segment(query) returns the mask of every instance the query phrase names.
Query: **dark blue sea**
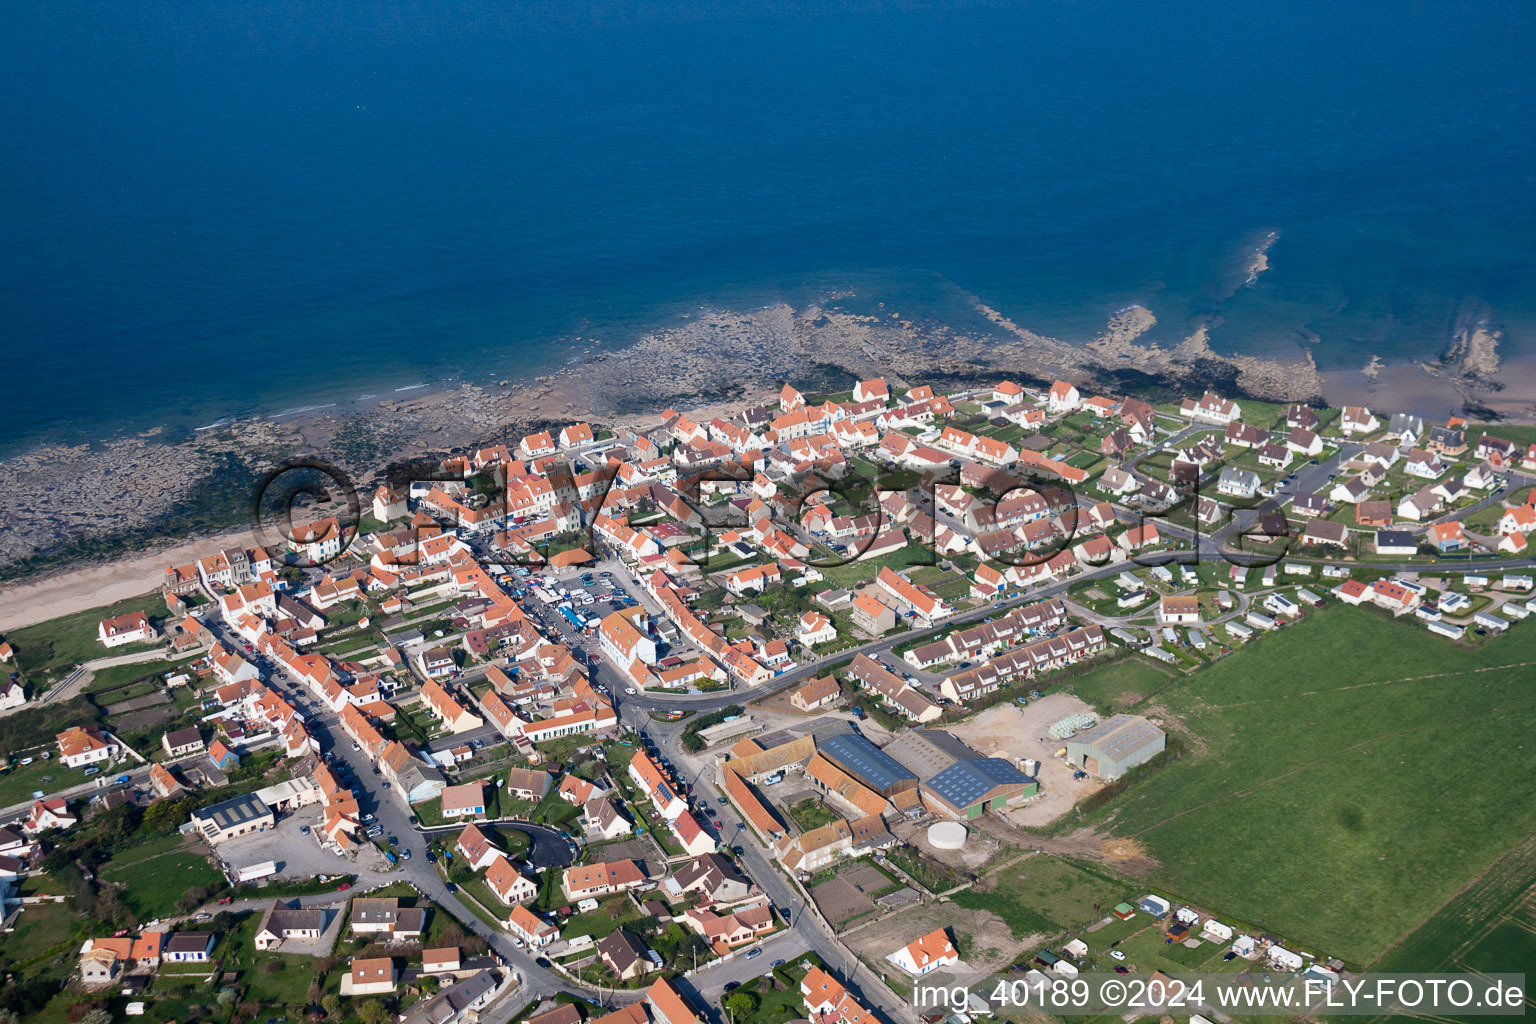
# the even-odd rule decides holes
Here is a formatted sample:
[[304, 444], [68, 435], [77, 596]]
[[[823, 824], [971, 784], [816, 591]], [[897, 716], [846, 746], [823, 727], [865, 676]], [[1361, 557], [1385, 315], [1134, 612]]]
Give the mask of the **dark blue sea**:
[[[10, 453], [48, 439], [94, 440], [163, 423], [188, 429], [234, 414], [283, 412], [450, 378], [486, 381], [548, 371], [587, 349], [576, 337], [618, 343], [704, 307], [745, 307], [847, 291], [908, 316], [941, 318], [979, 298], [1030, 329], [1084, 341], [1118, 308], [1140, 301], [1159, 316], [1155, 337], [1172, 343], [1204, 322], [1218, 351], [1291, 355], [1310, 345], [1324, 368], [1437, 355], [1457, 327], [1487, 321], [1504, 329], [1506, 357], [1536, 347], [1536, 3], [1520, 2], [1157, 2], [1114, 0], [966, 3], [298, 0], [15, 0], [0, 34], [0, 443]], [[1272, 231], [1271, 270], [1246, 284], [1246, 255]]]

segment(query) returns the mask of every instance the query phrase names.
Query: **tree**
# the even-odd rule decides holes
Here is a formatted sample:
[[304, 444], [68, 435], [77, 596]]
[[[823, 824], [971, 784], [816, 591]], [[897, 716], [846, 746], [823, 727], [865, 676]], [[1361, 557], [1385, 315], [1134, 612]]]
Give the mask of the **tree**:
[[101, 1007], [94, 1007], [80, 1017], [77, 1024], [113, 1024], [113, 1016], [109, 1011]]
[[389, 1016], [389, 1012], [381, 1001], [377, 999], [369, 999], [357, 1007], [357, 1014], [364, 1024], [382, 1024]]
[[156, 802], [144, 811], [140, 824], [141, 831], [155, 834], [172, 832], [187, 819], [195, 808], [195, 802], [190, 798], [185, 797], [174, 800], [164, 800]]
[[207, 901], [209, 894], [207, 888], [197, 886], [188, 889], [176, 902], [177, 908], [184, 913], [193, 910]]
[[136, 923], [136, 919], [124, 901], [116, 888], [108, 887], [98, 891], [92, 905], [92, 914], [98, 921], [114, 930], [125, 927], [131, 927]]
[[328, 1017], [334, 1017], [339, 1013], [341, 1006], [341, 1001], [339, 997], [336, 993], [328, 993], [321, 999], [321, 1007], [326, 1013]]
[[727, 996], [724, 1003], [725, 1007], [738, 1017], [744, 1017], [749, 1015], [757, 1009], [758, 1003], [757, 997], [750, 992], [738, 989]]

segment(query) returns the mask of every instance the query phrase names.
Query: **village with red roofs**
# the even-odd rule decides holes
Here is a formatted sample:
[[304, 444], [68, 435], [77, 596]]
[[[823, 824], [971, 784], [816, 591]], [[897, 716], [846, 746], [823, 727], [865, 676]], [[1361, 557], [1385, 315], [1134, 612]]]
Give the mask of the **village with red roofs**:
[[[1381, 410], [1272, 404], [1216, 392], [1153, 399], [1086, 392], [1063, 380], [947, 388], [880, 378], [822, 395], [784, 384], [775, 401], [704, 418], [672, 409], [633, 423], [559, 423], [505, 444], [451, 453], [417, 478], [378, 481], [355, 514], [323, 504], [299, 525], [167, 566], [140, 597], [5, 631], [0, 644], [0, 962], [32, 1000], [26, 1020], [74, 1022], [89, 1009], [159, 1020], [588, 1024], [962, 1023], [1008, 1010], [980, 978], [1052, 983], [1096, 971], [1174, 981], [1188, 974], [1336, 978], [1393, 963], [1390, 951], [1504, 857], [1519, 856], [1518, 832], [1478, 802], [1412, 832], [1388, 822], [1397, 803], [1479, 785], [1453, 755], [1461, 718], [1530, 698], [1514, 684], [1533, 643], [1536, 438], [1531, 429]], [[1485, 763], [1527, 807], [1530, 782], [1508, 744], [1494, 743]], [[1382, 845], [1413, 863], [1458, 865], [1412, 885], [1375, 861]], [[1308, 825], [1304, 804], [1379, 842], [1354, 845]], [[923, 995], [967, 990], [940, 1006]]]

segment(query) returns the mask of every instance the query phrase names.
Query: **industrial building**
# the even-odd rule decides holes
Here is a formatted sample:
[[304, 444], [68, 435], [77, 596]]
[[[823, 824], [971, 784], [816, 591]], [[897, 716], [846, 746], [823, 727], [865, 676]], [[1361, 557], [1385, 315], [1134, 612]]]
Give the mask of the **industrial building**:
[[1141, 716], [1121, 714], [1107, 719], [1067, 741], [1066, 758], [1070, 764], [1106, 781], [1115, 781], [1131, 767], [1144, 763], [1166, 748], [1166, 734]]
[[902, 730], [883, 748], [883, 752], [917, 775], [921, 779], [927, 779], [942, 772], [958, 761], [977, 758], [983, 756], [949, 732], [935, 729]]
[[931, 811], [952, 818], [975, 819], [989, 809], [996, 811], [1034, 796], [1038, 793], [1038, 783], [1006, 760], [999, 758], [971, 758], [956, 761], [947, 768], [922, 783], [921, 794], [925, 805]]
[[918, 785], [918, 777], [860, 733], [841, 733], [818, 743], [817, 751], [843, 771], [879, 794], [889, 799], [900, 793], [916, 789]]
[[191, 816], [192, 824], [210, 844], [216, 844], [235, 837], [264, 830], [275, 825], [275, 816], [272, 810], [259, 798], [253, 794], [245, 794], [193, 812]]

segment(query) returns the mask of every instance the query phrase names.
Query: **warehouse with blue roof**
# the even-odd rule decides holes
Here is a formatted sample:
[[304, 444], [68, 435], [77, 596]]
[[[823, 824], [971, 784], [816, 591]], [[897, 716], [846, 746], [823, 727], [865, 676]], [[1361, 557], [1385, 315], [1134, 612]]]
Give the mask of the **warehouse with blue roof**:
[[817, 743], [817, 751], [843, 771], [874, 791], [889, 799], [900, 793], [918, 788], [918, 777], [860, 733], [840, 733]]
[[980, 757], [959, 760], [922, 783], [921, 792], [924, 804], [931, 811], [951, 818], [972, 819], [979, 817], [988, 810], [998, 811], [1035, 796], [1038, 791], [1038, 781], [1026, 775], [1006, 759], [992, 757]]

